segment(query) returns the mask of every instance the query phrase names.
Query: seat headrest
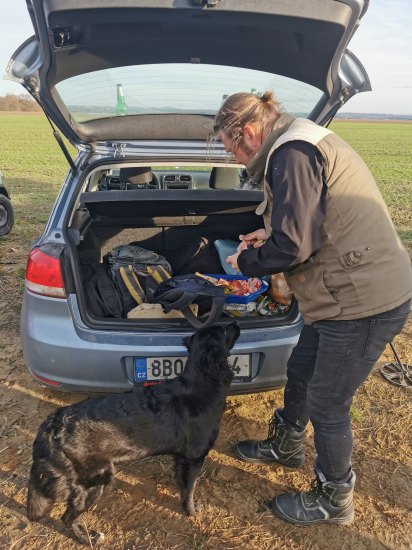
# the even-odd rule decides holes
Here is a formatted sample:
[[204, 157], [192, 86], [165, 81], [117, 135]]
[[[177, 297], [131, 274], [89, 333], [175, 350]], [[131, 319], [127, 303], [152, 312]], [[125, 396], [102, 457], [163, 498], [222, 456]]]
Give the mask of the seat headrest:
[[209, 183], [210, 188], [215, 189], [234, 189], [239, 188], [240, 184], [240, 179], [239, 172], [238, 168], [230, 167], [213, 167], [211, 173]]
[[152, 175], [151, 167], [133, 167], [129, 168], [120, 168], [120, 180], [134, 184], [144, 184], [152, 182], [153, 178], [153, 173]]

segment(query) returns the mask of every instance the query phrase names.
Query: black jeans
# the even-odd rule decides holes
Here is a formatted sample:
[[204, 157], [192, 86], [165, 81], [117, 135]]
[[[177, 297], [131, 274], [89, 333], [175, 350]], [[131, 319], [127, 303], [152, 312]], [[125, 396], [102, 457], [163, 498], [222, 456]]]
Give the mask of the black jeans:
[[340, 482], [349, 479], [351, 464], [352, 438], [350, 408], [355, 391], [366, 379], [388, 343], [401, 331], [406, 321], [410, 308], [411, 300], [388, 312], [356, 320], [320, 321], [304, 326], [297, 345], [293, 350], [287, 366], [287, 382], [284, 393], [284, 408], [281, 414], [287, 425], [304, 428], [310, 419], [314, 429], [314, 439], [318, 465], [328, 480]]

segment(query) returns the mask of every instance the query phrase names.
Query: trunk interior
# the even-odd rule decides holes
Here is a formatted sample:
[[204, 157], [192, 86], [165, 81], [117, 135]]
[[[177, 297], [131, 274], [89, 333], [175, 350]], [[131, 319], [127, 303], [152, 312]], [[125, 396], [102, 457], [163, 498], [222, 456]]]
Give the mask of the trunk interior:
[[[106, 313], [99, 314], [93, 309], [89, 283], [91, 263], [105, 265], [111, 276], [107, 255], [116, 247], [132, 244], [164, 256], [171, 266], [173, 276], [199, 272], [206, 274], [225, 274], [214, 243], [215, 239], [227, 239], [238, 241], [238, 235], [263, 227], [261, 217], [255, 214], [256, 207], [262, 200], [263, 192], [252, 190], [203, 189], [147, 189], [87, 191], [80, 196], [80, 205], [72, 219], [70, 226], [71, 241], [76, 243], [72, 255], [78, 268], [76, 291], [83, 320], [90, 326], [97, 324], [103, 327], [112, 324], [120, 330], [133, 327], [162, 330], [171, 325], [187, 329], [191, 326], [184, 317], [175, 319], [131, 318], [124, 312], [118, 318]], [[228, 313], [226, 304], [219, 320], [232, 321], [234, 316], [245, 326], [270, 326], [287, 323], [297, 315], [297, 305], [293, 302], [289, 308], [280, 307], [270, 315], [255, 312], [251, 315], [232, 310]], [[204, 303], [199, 305], [198, 318], [203, 322], [207, 317], [211, 306]], [[270, 277], [268, 277], [269, 290], [261, 296], [270, 296]]]

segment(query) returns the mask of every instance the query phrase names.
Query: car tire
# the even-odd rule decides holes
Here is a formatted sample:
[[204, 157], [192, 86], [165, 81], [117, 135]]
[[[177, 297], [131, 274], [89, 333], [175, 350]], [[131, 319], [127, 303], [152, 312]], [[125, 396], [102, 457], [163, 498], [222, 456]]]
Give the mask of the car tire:
[[0, 194], [0, 236], [8, 234], [11, 230], [13, 226], [14, 222], [14, 213], [12, 204], [10, 200], [4, 195]]

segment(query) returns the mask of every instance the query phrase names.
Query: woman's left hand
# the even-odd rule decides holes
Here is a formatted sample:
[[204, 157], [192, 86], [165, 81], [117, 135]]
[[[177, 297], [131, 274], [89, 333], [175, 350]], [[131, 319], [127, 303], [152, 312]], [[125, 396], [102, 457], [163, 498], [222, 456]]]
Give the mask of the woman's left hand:
[[241, 253], [240, 252], [247, 249], [248, 247], [248, 246], [247, 242], [242, 240], [239, 244], [237, 248], [237, 253]]
[[237, 263], [238, 257], [240, 253], [241, 252], [236, 252], [236, 253], [231, 255], [226, 258], [226, 263], [230, 264], [235, 270], [240, 271]]

